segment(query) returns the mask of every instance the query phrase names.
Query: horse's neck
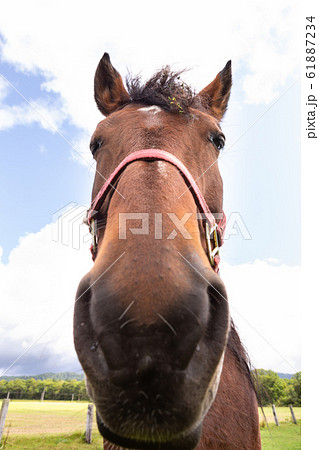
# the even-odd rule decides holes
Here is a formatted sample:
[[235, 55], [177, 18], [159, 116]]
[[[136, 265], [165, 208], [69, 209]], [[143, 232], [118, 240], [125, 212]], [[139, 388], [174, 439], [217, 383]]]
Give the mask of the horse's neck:
[[[256, 396], [246, 371], [241, 367], [240, 363], [234, 353], [228, 347], [226, 351], [219, 387], [214, 403], [208, 412], [203, 423], [202, 436], [196, 450], [234, 449], [261, 450], [259, 426], [259, 420], [257, 402]], [[103, 450], [126, 450], [104, 440]]]
[[224, 363], [219, 386], [215, 400], [212, 406], [204, 419], [201, 440], [196, 450], [233, 449], [259, 450], [261, 447], [258, 408], [256, 396], [254, 389], [247, 373], [243, 368], [235, 355], [228, 347], [226, 351]]

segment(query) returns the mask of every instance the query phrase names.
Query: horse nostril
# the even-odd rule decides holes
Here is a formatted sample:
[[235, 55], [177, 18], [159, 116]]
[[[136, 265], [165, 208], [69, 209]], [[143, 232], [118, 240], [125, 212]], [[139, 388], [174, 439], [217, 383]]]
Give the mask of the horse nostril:
[[99, 345], [99, 341], [98, 343], [97, 341], [93, 343], [90, 347], [91, 352], [96, 352], [97, 349]]
[[149, 371], [153, 366], [153, 360], [151, 356], [149, 355], [145, 355], [145, 356], [141, 358], [137, 365], [137, 373], [143, 373]]

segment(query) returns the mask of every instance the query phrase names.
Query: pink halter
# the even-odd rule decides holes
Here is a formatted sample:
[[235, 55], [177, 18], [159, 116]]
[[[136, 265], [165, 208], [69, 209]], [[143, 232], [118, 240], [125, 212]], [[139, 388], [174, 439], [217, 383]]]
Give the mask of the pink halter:
[[93, 243], [91, 247], [92, 258], [94, 262], [97, 252], [97, 238], [93, 215], [100, 209], [107, 195], [112, 188], [115, 189], [114, 184], [127, 165], [138, 160], [161, 160], [169, 162], [178, 168], [189, 184], [189, 188], [192, 193], [200, 211], [205, 217], [205, 228], [208, 256], [214, 271], [218, 273], [219, 269], [218, 266], [220, 261], [219, 252], [219, 248], [223, 243], [223, 239], [226, 223], [226, 215], [222, 212], [222, 219], [217, 221], [211, 212], [195, 180], [188, 170], [180, 160], [172, 154], [166, 151], [158, 149], [144, 149], [132, 153], [123, 159], [106, 181], [94, 199], [87, 213], [87, 222], [93, 237]]

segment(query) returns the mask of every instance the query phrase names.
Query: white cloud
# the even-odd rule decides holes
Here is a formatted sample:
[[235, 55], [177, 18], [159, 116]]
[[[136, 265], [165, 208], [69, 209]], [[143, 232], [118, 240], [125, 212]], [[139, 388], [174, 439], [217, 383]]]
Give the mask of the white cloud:
[[42, 99], [38, 99], [32, 102], [32, 106], [27, 103], [23, 103], [11, 106], [5, 105], [0, 109], [0, 130], [3, 130], [11, 128], [17, 125], [31, 125], [35, 123], [39, 124], [43, 128], [54, 133], [54, 129], [58, 130], [67, 116], [62, 107], [60, 102], [49, 102]]
[[293, 373], [300, 369], [300, 331], [301, 323], [300, 319], [301, 303], [301, 266], [278, 265], [278, 261], [269, 259], [265, 261], [257, 260], [253, 263], [234, 266], [221, 262], [221, 274], [227, 288], [231, 314], [241, 337], [249, 352], [253, 365], [257, 368], [271, 369], [281, 372]]
[[[78, 214], [70, 213], [70, 207], [64, 212], [63, 231], [58, 223], [49, 224], [37, 233], [31, 234], [20, 238], [19, 244], [10, 254], [8, 265], [0, 263], [0, 297], [3, 301], [0, 322], [0, 352], [1, 356], [0, 373], [4, 370], [34, 342], [34, 346], [16, 363], [8, 374], [21, 374], [34, 371], [51, 371], [68, 370], [79, 366], [73, 346], [72, 327], [73, 306], [78, 283], [84, 274], [89, 270], [92, 265], [89, 252], [89, 244], [88, 239], [83, 245], [83, 237], [87, 237], [87, 231], [81, 225], [85, 208], [78, 208]], [[74, 233], [73, 240], [67, 238], [70, 232]], [[81, 227], [81, 236], [74, 237]], [[80, 221], [79, 216], [81, 211], [82, 216]]]
[[[5, 299], [0, 318], [0, 348], [1, 358], [0, 371], [4, 370], [36, 340], [36, 344], [13, 367], [8, 374], [18, 373], [69, 370], [77, 366], [72, 337], [72, 314], [76, 288], [81, 278], [92, 266], [89, 250], [88, 232], [82, 221], [86, 207], [82, 207], [72, 204], [56, 215], [57, 222], [47, 225], [37, 233], [27, 235], [21, 238], [18, 246], [11, 252], [8, 265], [0, 264], [0, 298]], [[299, 267], [280, 266], [264, 261], [256, 261], [252, 264], [233, 266], [223, 262], [221, 269], [222, 277], [227, 287], [232, 316], [255, 366], [290, 373], [300, 369], [299, 358]], [[279, 356], [271, 346], [285, 358]]]
[[196, 89], [200, 89], [210, 82], [229, 58], [233, 59], [235, 72], [241, 75], [235, 81], [242, 85], [246, 101], [253, 103], [270, 103], [288, 80], [298, 77], [298, 12], [299, 2], [284, 0], [264, 3], [247, 0], [244, 5], [236, 1], [218, 4], [202, 1], [194, 8], [175, 2], [163, 1], [154, 13], [147, 2], [126, 2], [124, 15], [122, 3], [106, 3], [101, 0], [89, 5], [73, 1], [48, 3], [32, 0], [28, 2], [7, 2], [0, 16], [0, 31], [3, 35], [2, 54], [3, 60], [12, 64], [19, 70], [29, 74], [43, 74], [47, 80], [41, 85], [44, 91], [58, 93], [63, 101], [65, 116], [81, 129], [91, 134], [100, 116], [93, 102], [93, 77], [97, 63], [104, 51], [109, 51], [114, 63], [125, 76], [128, 67], [135, 73], [142, 72], [147, 76], [164, 64], [175, 64], [179, 67], [194, 67], [186, 76]]
[[0, 101], [1, 103], [6, 96], [7, 96], [8, 92], [8, 85], [3, 78], [0, 77]]

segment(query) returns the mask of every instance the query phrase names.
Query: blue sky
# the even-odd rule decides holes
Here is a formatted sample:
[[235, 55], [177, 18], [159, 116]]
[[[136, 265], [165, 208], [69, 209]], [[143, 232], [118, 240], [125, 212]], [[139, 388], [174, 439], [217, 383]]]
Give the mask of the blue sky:
[[[233, 62], [233, 89], [228, 111], [222, 126], [228, 142], [219, 164], [224, 183], [224, 205], [227, 216], [239, 215], [251, 237], [246, 239], [233, 228], [223, 248], [221, 272], [229, 292], [238, 328], [256, 366], [291, 373], [300, 369], [299, 333], [288, 342], [283, 338], [291, 327], [299, 329], [300, 218], [300, 76], [297, 33], [299, 17], [294, 8], [298, 3], [281, 0], [270, 6], [248, 1], [249, 15], [232, 1], [232, 8], [220, 5], [204, 16], [201, 7], [193, 13], [170, 4], [171, 17], [179, 17], [184, 29], [193, 29], [181, 36], [180, 25], [170, 22], [170, 34], [164, 36], [154, 31], [154, 24], [146, 20], [142, 28], [134, 28], [130, 19], [136, 12], [130, 3], [120, 31], [116, 20], [110, 21], [105, 29], [95, 26], [95, 12], [84, 6], [77, 7], [77, 20], [71, 22], [73, 3], [39, 4], [33, 0], [31, 7], [19, 2], [20, 16], [12, 21], [14, 6], [8, 2], [0, 19], [0, 144], [1, 157], [0, 178], [1, 213], [0, 230], [2, 297], [6, 299], [6, 312], [0, 320], [0, 369], [10, 374], [79, 369], [72, 342], [72, 305], [78, 281], [91, 266], [88, 242], [76, 249], [54, 240], [56, 213], [71, 203], [75, 213], [89, 204], [94, 173], [88, 147], [90, 136], [101, 117], [93, 101], [93, 77], [96, 66], [104, 51], [109, 51], [113, 63], [124, 77], [129, 70], [146, 78], [165, 63], [177, 68], [194, 68], [185, 74], [186, 80], [198, 91], [210, 82], [230, 58]], [[227, 17], [227, 24], [216, 20], [213, 26], [219, 42], [212, 42], [210, 15], [214, 11], [214, 17]], [[158, 24], [168, 19], [163, 6], [158, 13]], [[121, 7], [112, 5], [113, 17], [121, 14]], [[202, 7], [212, 9], [211, 3], [202, 2]], [[37, 8], [37, 16], [29, 13]], [[271, 318], [273, 327], [266, 326]]]
[[[253, 239], [246, 241], [240, 235], [231, 237], [225, 248], [225, 256], [231, 264], [239, 264], [253, 261], [257, 258], [275, 258], [279, 263], [291, 265], [300, 264], [300, 120], [299, 116], [300, 106], [300, 83], [297, 78], [289, 80], [281, 95], [275, 99], [276, 103], [269, 109], [263, 105], [245, 105], [245, 114], [235, 118], [234, 124], [231, 119], [225, 121], [224, 131], [232, 136], [228, 139], [230, 150], [220, 160], [222, 175], [225, 171], [225, 209], [231, 211], [239, 211]], [[243, 102], [242, 96], [235, 86], [233, 100], [239, 103]], [[235, 145], [231, 147], [233, 140]]]

